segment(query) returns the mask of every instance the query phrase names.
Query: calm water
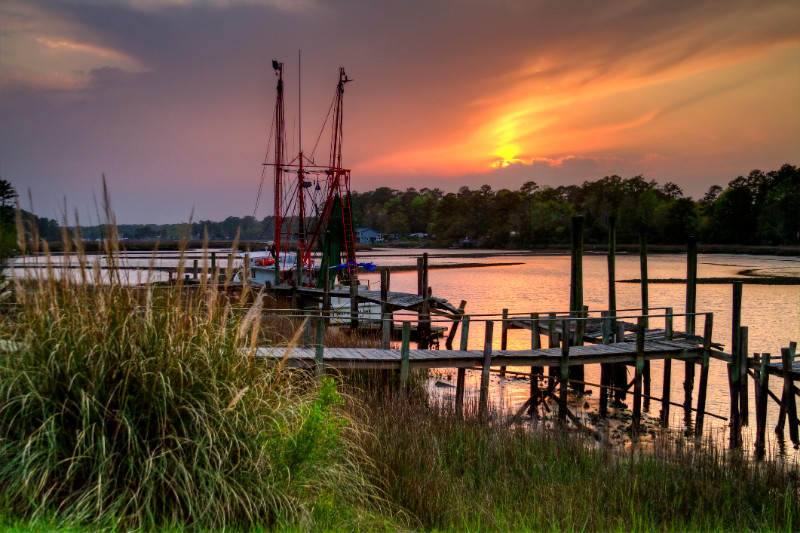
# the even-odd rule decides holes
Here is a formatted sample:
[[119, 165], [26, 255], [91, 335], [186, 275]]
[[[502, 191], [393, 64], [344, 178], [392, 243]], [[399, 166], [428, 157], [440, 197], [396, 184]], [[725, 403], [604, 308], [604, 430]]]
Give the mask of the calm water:
[[[467, 314], [500, 314], [505, 307], [511, 314], [568, 310], [569, 293], [570, 257], [565, 255], [543, 256], [515, 255], [478, 258], [453, 257], [466, 251], [434, 250], [388, 250], [361, 257], [381, 265], [414, 264], [423, 251], [430, 252], [430, 265], [464, 262], [517, 262], [521, 265], [462, 269], [430, 270], [429, 277], [434, 295], [445, 298], [456, 306], [462, 299], [467, 301]], [[800, 340], [800, 286], [743, 285], [742, 325], [749, 327], [749, 353], [771, 353], [774, 357], [792, 341]], [[698, 277], [741, 277], [739, 271], [756, 268], [759, 272], [800, 275], [800, 259], [764, 256], [699, 255]], [[697, 285], [697, 312], [714, 312], [714, 341], [724, 344], [726, 352], [730, 350], [732, 285]], [[584, 285], [584, 303], [592, 310], [606, 309], [608, 296], [607, 261], [605, 255], [587, 255], [583, 261]], [[727, 417], [730, 412], [726, 364], [712, 359], [709, 380], [707, 411]], [[495, 405], [515, 410], [528, 398], [529, 384], [526, 380], [493, 376], [491, 395]], [[683, 313], [685, 306], [685, 284], [649, 284], [649, 307], [672, 307], [675, 313]], [[648, 278], [686, 278], [686, 255], [654, 255], [648, 258]], [[617, 283], [617, 307], [621, 309], [641, 307], [640, 284]], [[618, 255], [616, 265], [617, 279], [639, 278], [639, 255]], [[391, 275], [391, 291], [416, 292], [416, 272], [398, 272]], [[683, 402], [684, 364], [675, 361], [672, 366], [671, 396], [673, 401]], [[530, 348], [530, 331], [512, 330], [509, 334], [509, 350]], [[654, 361], [651, 366], [653, 396], [661, 397], [663, 368], [661, 361]], [[476, 321], [470, 328], [469, 345], [470, 349], [481, 349], [484, 341], [484, 326]], [[707, 416], [705, 426], [717, 436], [726, 429], [726, 422]], [[755, 423], [753, 382], [749, 380], [751, 417], [748, 439], [754, 440]], [[671, 427], [684, 427], [684, 414], [682, 408], [671, 406]], [[772, 435], [778, 411], [776, 404], [770, 403], [768, 435]], [[586, 381], [599, 383], [599, 366], [595, 365], [586, 369]], [[661, 407], [660, 402], [652, 401], [649, 414], [657, 418]], [[495, 347], [500, 348], [499, 323], [495, 328]], [[369, 273], [366, 278], [377, 286], [380, 276]], [[663, 318], [651, 320], [651, 327], [663, 327]], [[478, 377], [475, 371], [470, 378], [474, 395]], [[771, 377], [772, 391], [780, 390], [778, 379]], [[675, 329], [683, 330], [683, 318], [676, 318]], [[590, 400], [588, 411], [597, 410], [596, 400]], [[696, 404], [699, 373], [698, 369], [693, 400]], [[696, 330], [702, 334], [702, 317]]]
[[[456, 306], [462, 300], [467, 300], [466, 312], [471, 315], [499, 315], [505, 307], [512, 313], [567, 311], [569, 299], [570, 256], [566, 255], [536, 255], [496, 251], [388, 249], [360, 254], [359, 261], [373, 261], [377, 266], [414, 265], [424, 251], [430, 254], [430, 264], [515, 262], [519, 265], [429, 271], [429, 282], [435, 296], [445, 298]], [[800, 286], [743, 285], [742, 325], [749, 327], [749, 353], [771, 353], [774, 359], [792, 341], [800, 340]], [[800, 258], [700, 254], [698, 264], [698, 277], [742, 277], [741, 271], [754, 270], [762, 274], [800, 275]], [[697, 285], [697, 312], [714, 312], [714, 340], [730, 351], [732, 285]], [[588, 255], [583, 258], [584, 304], [597, 311], [608, 307], [607, 260], [605, 255]], [[515, 410], [528, 398], [529, 381], [515, 378], [500, 379], [496, 374], [492, 379], [491, 400], [499, 408]], [[706, 410], [727, 417], [730, 412], [726, 364], [712, 359]], [[683, 312], [685, 305], [685, 284], [650, 284], [649, 289], [650, 308], [672, 307], [675, 313]], [[685, 255], [653, 255], [648, 260], [649, 278], [686, 278]], [[122, 263], [129, 266], [175, 266], [178, 252], [160, 252], [156, 256], [146, 253], [129, 253]], [[617, 309], [636, 308], [641, 306], [640, 285], [632, 283], [616, 283]], [[617, 256], [616, 275], [618, 280], [639, 277], [639, 256], [622, 254]], [[415, 293], [417, 288], [416, 272], [392, 272], [390, 290]], [[673, 401], [683, 402], [684, 365], [677, 361], [672, 366], [671, 396]], [[482, 349], [485, 327], [476, 316], [470, 328], [469, 349]], [[508, 349], [530, 348], [530, 331], [512, 330], [509, 334]], [[129, 270], [127, 274], [131, 283], [166, 279], [167, 273]], [[655, 361], [651, 365], [652, 395], [661, 397], [663, 362]], [[745, 440], [754, 441], [755, 422], [753, 382], [749, 379], [751, 428], [746, 428]], [[706, 416], [706, 429], [721, 438], [725, 433], [726, 422]], [[671, 406], [671, 427], [685, 428], [683, 409]], [[772, 438], [778, 409], [772, 401], [769, 406], [768, 438]], [[476, 396], [478, 372], [468, 372], [468, 395]], [[599, 367], [595, 365], [586, 368], [586, 382], [599, 382]], [[597, 408], [596, 392], [580, 415], [585, 417]], [[189, 251], [187, 267], [197, 258], [202, 268], [203, 258], [201, 251]], [[379, 274], [362, 275], [376, 290], [379, 285]], [[657, 417], [661, 408], [660, 403], [653, 401], [648, 415]], [[219, 249], [217, 265], [225, 268], [227, 252]], [[446, 383], [455, 373], [446, 371], [436, 378]], [[771, 390], [780, 390], [780, 380], [771, 377]], [[495, 328], [495, 349], [500, 347], [499, 323]], [[650, 327], [663, 327], [663, 319], [652, 318]], [[684, 330], [682, 318], [676, 318], [675, 330]], [[444, 395], [452, 394], [452, 388], [434, 388]], [[699, 369], [692, 398], [696, 406]], [[781, 443], [773, 439], [770, 445], [775, 449], [782, 448]], [[797, 458], [789, 443], [788, 455]], [[702, 321], [700, 317], [697, 330], [702, 335]], [[95, 256], [90, 260], [103, 262]], [[653, 309], [652, 314], [664, 313]]]

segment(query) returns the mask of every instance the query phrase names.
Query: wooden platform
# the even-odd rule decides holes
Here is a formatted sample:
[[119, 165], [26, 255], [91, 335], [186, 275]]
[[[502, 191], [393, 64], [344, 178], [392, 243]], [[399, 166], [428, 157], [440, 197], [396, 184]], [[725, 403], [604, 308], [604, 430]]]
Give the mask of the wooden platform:
[[[325, 367], [339, 369], [398, 369], [401, 362], [401, 349], [355, 348], [325, 348], [323, 358]], [[413, 350], [409, 350], [409, 367], [414, 368], [469, 368], [483, 363], [485, 353], [481, 350]], [[623, 362], [634, 363], [637, 350], [635, 341], [611, 344], [569, 347], [569, 365], [578, 365]], [[559, 366], [562, 353], [561, 347], [535, 350], [492, 350], [491, 362], [492, 366]], [[665, 358], [694, 359], [702, 356], [703, 348], [695, 344], [679, 341], [646, 341], [644, 345], [644, 360]], [[315, 363], [315, 348], [293, 348], [288, 354], [287, 364], [296, 367], [312, 367]], [[281, 359], [287, 356], [287, 348], [258, 348], [256, 356], [271, 359]]]
[[[422, 296], [414, 294], [395, 292], [389, 291], [387, 300], [390, 310], [419, 310], [425, 300]], [[440, 309], [452, 313], [459, 313], [459, 309], [450, 304], [446, 299], [431, 297], [427, 300], [430, 302], [433, 309]], [[364, 291], [362, 290], [358, 292], [358, 300], [361, 302], [368, 302], [377, 304], [381, 304], [381, 291]], [[324, 289], [312, 287], [303, 287], [297, 289], [297, 294], [303, 297], [311, 297], [322, 298], [324, 293]], [[332, 297], [349, 298], [350, 294], [348, 289], [339, 289], [328, 291]], [[284, 286], [275, 286], [272, 290], [281, 290]]]

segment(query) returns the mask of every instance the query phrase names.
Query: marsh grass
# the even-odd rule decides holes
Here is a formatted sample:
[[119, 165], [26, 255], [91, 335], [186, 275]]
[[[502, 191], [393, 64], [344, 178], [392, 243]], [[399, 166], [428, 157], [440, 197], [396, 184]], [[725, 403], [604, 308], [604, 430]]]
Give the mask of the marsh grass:
[[659, 443], [653, 451], [639, 452], [600, 447], [580, 434], [559, 430], [511, 428], [497, 419], [491, 425], [479, 422], [474, 404], [468, 410], [466, 421], [458, 420], [449, 405], [427, 402], [411, 402], [377, 396], [366, 399], [368, 423], [377, 436], [366, 451], [381, 468], [375, 481], [381, 485], [388, 498], [417, 518], [420, 530], [647, 531], [721, 530], [726, 531], [798, 530], [800, 523], [796, 466], [773, 462], [753, 463], [741, 455], [721, 452], [719, 447], [697, 447], [672, 441]]
[[[0, 315], [0, 517], [10, 526], [43, 523], [68, 528], [157, 529], [350, 528], [385, 525], [392, 515], [364, 473], [372, 466], [360, 451], [367, 433], [344, 413], [342, 399], [332, 378], [320, 382], [279, 362], [272, 364], [254, 358], [252, 350], [264, 335], [261, 311], [263, 299], [246, 288], [233, 297], [224, 291], [232, 279], [231, 269], [191, 290], [180, 281], [172, 286], [129, 287], [118, 269], [119, 249], [110, 210], [105, 249], [106, 270], [90, 265], [79, 240], [65, 233], [63, 247], [84, 269], [63, 268], [50, 261], [47, 245], [27, 228], [19, 227], [21, 253], [46, 255], [49, 267], [13, 280], [13, 305]], [[285, 342], [297, 344], [299, 331]]]

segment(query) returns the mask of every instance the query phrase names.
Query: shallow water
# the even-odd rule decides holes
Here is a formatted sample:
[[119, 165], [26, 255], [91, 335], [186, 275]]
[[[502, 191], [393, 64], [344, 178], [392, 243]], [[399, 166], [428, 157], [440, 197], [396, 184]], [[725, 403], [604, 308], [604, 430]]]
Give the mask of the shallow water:
[[[456, 306], [462, 299], [467, 301], [466, 314], [500, 314], [505, 307], [512, 313], [567, 311], [569, 303], [570, 257], [566, 255], [541, 256], [523, 255], [459, 258], [455, 256], [469, 252], [446, 250], [388, 250], [361, 256], [362, 260], [371, 260], [380, 266], [414, 264], [423, 251], [429, 252], [431, 265], [462, 262], [521, 262], [521, 265], [463, 269], [429, 270], [429, 282], [435, 296], [445, 298]], [[774, 358], [780, 355], [780, 348], [800, 339], [800, 286], [743, 285], [742, 325], [749, 327], [748, 353], [770, 353]], [[749, 269], [781, 273], [785, 275], [800, 275], [800, 259], [768, 256], [702, 255], [698, 259], [698, 277], [743, 277], [740, 272]], [[714, 312], [714, 341], [722, 343], [729, 352], [731, 336], [732, 285], [700, 284], [697, 288], [697, 312]], [[605, 255], [587, 255], [583, 257], [584, 303], [592, 310], [606, 309], [608, 299], [607, 260]], [[490, 396], [495, 406], [514, 411], [529, 397], [529, 381], [513, 377], [502, 379], [493, 374]], [[730, 409], [726, 364], [711, 360], [706, 411], [727, 417]], [[684, 312], [686, 284], [649, 284], [649, 304], [652, 314], [664, 314], [656, 307], [672, 307], [675, 313]], [[686, 278], [686, 255], [653, 254], [648, 257], [648, 278]], [[641, 307], [640, 284], [616, 283], [617, 309]], [[616, 279], [640, 278], [639, 256], [620, 254], [616, 261]], [[416, 292], [416, 272], [396, 272], [391, 274], [391, 291]], [[672, 362], [671, 401], [683, 403], [684, 363]], [[508, 342], [509, 350], [530, 348], [530, 331], [510, 330]], [[661, 397], [663, 368], [661, 360], [651, 364], [652, 396]], [[745, 440], [755, 441], [755, 407], [753, 381], [749, 380], [750, 427], [745, 428]], [[484, 341], [484, 326], [476, 320], [470, 327], [469, 349], [481, 349]], [[771, 448], [777, 450], [782, 446], [772, 435], [778, 412], [777, 405], [771, 401], [768, 410], [769, 415], [767, 432]], [[727, 427], [727, 422], [706, 416], [705, 430], [720, 439]], [[670, 406], [670, 426], [679, 430], [686, 427], [684, 412], [680, 407]], [[437, 379], [440, 383], [436, 389], [446, 396], [453, 393], [446, 385], [453, 372], [442, 372]], [[586, 368], [586, 381], [596, 383], [600, 381], [598, 364]], [[471, 372], [468, 384], [471, 394], [475, 396], [479, 378], [478, 372]], [[652, 401], [648, 415], [658, 418], [661, 407], [660, 402]], [[597, 409], [597, 400], [590, 397], [583, 416]], [[696, 406], [699, 383], [699, 369], [696, 374], [693, 402]], [[780, 391], [781, 381], [772, 376], [770, 389]], [[500, 349], [499, 324], [494, 333], [494, 347]], [[379, 283], [378, 274], [368, 274], [363, 276], [375, 285]], [[663, 327], [663, 319], [651, 318], [651, 327]], [[683, 318], [675, 318], [675, 330], [684, 330]], [[787, 455], [797, 457], [796, 452], [788, 442]], [[697, 332], [702, 335], [703, 320], [699, 317]]]
[[[466, 314], [492, 317], [473, 317], [469, 337], [469, 349], [481, 349], [484, 341], [483, 319], [499, 319], [504, 307], [512, 314], [538, 312], [567, 311], [569, 300], [570, 259], [569, 255], [532, 255], [524, 252], [423, 249], [384, 249], [360, 254], [359, 261], [373, 261], [377, 266], [414, 265], [423, 252], [429, 252], [429, 265], [463, 263], [522, 263], [515, 265], [457, 269], [429, 270], [429, 283], [435, 296], [444, 298], [457, 306], [461, 299], [467, 301]], [[743, 285], [742, 325], [749, 328], [748, 353], [770, 353], [774, 360], [790, 342], [800, 340], [800, 286]], [[800, 275], [800, 258], [790, 257], [701, 254], [698, 259], [698, 277], [743, 277], [741, 271], [754, 270], [761, 274]], [[714, 340], [730, 351], [732, 292], [731, 285], [700, 284], [697, 288], [697, 312], [714, 312]], [[595, 312], [608, 307], [607, 256], [590, 254], [583, 257], [584, 303]], [[122, 265], [142, 269], [121, 271], [130, 283], [167, 280], [167, 272], [149, 271], [148, 266], [167, 267], [176, 266], [178, 251], [156, 253], [140, 252], [123, 254]], [[530, 385], [527, 379], [492, 375], [490, 401], [499, 409], [514, 411], [528, 399]], [[711, 360], [706, 411], [727, 417], [730, 412], [726, 364]], [[652, 315], [664, 313], [656, 308], [672, 307], [675, 313], [684, 312], [686, 284], [649, 284], [649, 305]], [[648, 278], [686, 278], [686, 255], [653, 254], [648, 257]], [[640, 285], [636, 283], [616, 283], [617, 309], [629, 309], [641, 307]], [[798, 454], [787, 441], [776, 439], [773, 432], [778, 412], [777, 405], [770, 400], [767, 433], [770, 448], [797, 460]], [[616, 261], [616, 279], [640, 278], [639, 255], [618, 254]], [[391, 273], [391, 291], [416, 293], [417, 288], [416, 271]], [[434, 373], [431, 390], [445, 397], [452, 395], [455, 371], [442, 370]], [[684, 364], [675, 361], [672, 365], [671, 401], [683, 402]], [[673, 405], [670, 409], [670, 426], [677, 431], [691, 428], [692, 420], [686, 418], [682, 408]], [[508, 340], [508, 349], [530, 348], [530, 331], [510, 330]], [[755, 406], [753, 381], [749, 380], [750, 426], [745, 429], [745, 441], [755, 441]], [[728, 422], [706, 416], [705, 431], [723, 441]], [[652, 361], [652, 396], [661, 397], [663, 362]], [[478, 372], [468, 372], [467, 399], [476, 399], [480, 376]], [[580, 417], [587, 418], [597, 410], [597, 390], [587, 399], [588, 407], [578, 409]], [[201, 269], [207, 257], [199, 250], [189, 250], [186, 256], [188, 268], [196, 258]], [[600, 381], [598, 364], [586, 368], [586, 381], [596, 383]], [[379, 286], [379, 273], [361, 274], [374, 290]], [[645, 416], [658, 417], [662, 405], [653, 400]], [[227, 267], [227, 250], [217, 250], [217, 267]], [[772, 376], [770, 390], [780, 391], [782, 380]], [[104, 267], [106, 261], [100, 256], [89, 256], [89, 262]], [[500, 324], [495, 326], [494, 347], [500, 349]], [[699, 383], [698, 370], [692, 399], [696, 406]], [[651, 327], [663, 327], [663, 317], [650, 320]], [[674, 330], [684, 330], [683, 318], [676, 318]], [[44, 264], [43, 259], [27, 258], [27, 264]], [[56, 265], [65, 260], [61, 255], [51, 258]], [[699, 317], [697, 331], [702, 335], [703, 319]], [[22, 275], [22, 266], [18, 260], [15, 271]], [[511, 369], [526, 372], [528, 368]]]

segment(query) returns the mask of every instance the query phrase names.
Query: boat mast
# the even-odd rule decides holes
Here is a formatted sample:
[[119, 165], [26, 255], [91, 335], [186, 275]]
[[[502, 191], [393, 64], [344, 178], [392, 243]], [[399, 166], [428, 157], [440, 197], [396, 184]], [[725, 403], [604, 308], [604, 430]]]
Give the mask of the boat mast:
[[275, 112], [275, 130], [276, 134], [275, 153], [275, 173], [274, 184], [275, 188], [274, 207], [274, 230], [275, 268], [275, 284], [281, 284], [280, 266], [282, 233], [282, 202], [281, 197], [282, 193], [281, 189], [283, 166], [283, 145], [285, 138], [285, 129], [283, 99], [283, 63], [273, 60], [272, 65], [275, 70], [278, 77], [276, 105]]
[[[299, 216], [298, 217], [298, 229], [297, 272], [296, 281], [299, 287], [302, 283], [302, 277], [304, 258], [306, 254], [305, 246], [306, 240], [305, 203], [305, 180], [302, 141], [301, 75], [300, 52], [298, 50], [298, 147], [299, 145], [297, 180], [297, 196]], [[310, 262], [310, 249], [309, 251], [309, 264]]]

